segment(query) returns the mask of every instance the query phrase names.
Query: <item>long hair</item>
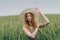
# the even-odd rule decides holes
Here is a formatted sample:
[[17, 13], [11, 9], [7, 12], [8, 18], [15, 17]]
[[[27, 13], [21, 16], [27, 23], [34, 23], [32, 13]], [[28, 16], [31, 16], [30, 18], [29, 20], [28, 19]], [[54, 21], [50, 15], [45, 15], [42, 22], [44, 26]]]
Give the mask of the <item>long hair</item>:
[[[27, 14], [30, 14], [32, 18], [31, 21], [31, 23], [34, 29], [36, 29], [37, 25], [37, 23], [35, 19], [33, 14], [30, 12], [29, 12], [25, 14], [25, 25], [26, 23], [29, 27], [30, 25], [27, 19]], [[28, 29], [30, 28], [28, 27], [27, 27]]]

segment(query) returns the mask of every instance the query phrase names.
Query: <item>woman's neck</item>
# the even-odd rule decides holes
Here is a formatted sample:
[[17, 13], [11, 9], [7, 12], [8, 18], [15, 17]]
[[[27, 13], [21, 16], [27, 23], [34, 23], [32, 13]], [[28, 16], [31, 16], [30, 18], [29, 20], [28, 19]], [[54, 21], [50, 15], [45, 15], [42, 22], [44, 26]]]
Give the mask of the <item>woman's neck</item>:
[[29, 25], [32, 26], [32, 24], [33, 23], [29, 22]]

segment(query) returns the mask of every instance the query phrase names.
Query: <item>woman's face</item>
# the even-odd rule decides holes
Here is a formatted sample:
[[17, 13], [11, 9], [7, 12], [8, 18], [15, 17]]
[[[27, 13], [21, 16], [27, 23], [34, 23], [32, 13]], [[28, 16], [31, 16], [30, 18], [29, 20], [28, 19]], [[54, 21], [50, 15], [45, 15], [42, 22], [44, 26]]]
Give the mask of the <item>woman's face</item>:
[[32, 19], [32, 18], [31, 14], [28, 13], [27, 15], [27, 19], [30, 23]]

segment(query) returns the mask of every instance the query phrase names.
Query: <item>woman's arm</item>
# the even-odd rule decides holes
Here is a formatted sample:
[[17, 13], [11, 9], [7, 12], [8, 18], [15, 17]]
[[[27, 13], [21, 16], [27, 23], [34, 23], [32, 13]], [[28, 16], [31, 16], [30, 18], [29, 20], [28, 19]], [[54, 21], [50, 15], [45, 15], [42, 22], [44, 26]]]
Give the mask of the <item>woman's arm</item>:
[[39, 24], [40, 26], [41, 27], [49, 24], [49, 20], [48, 19], [45, 15], [40, 12], [40, 15], [44, 18], [44, 22]]
[[37, 8], [35, 8], [35, 11], [41, 15], [44, 19], [44, 22], [39, 24], [41, 27], [45, 25], [48, 25], [49, 23], [49, 21], [47, 17]]
[[49, 21], [47, 17], [40, 11], [39, 14], [44, 18], [44, 22], [47, 24], [49, 24]]
[[24, 25], [23, 29], [24, 33], [29, 37], [31, 38], [35, 38], [37, 34], [39, 28], [38, 26], [32, 34]]

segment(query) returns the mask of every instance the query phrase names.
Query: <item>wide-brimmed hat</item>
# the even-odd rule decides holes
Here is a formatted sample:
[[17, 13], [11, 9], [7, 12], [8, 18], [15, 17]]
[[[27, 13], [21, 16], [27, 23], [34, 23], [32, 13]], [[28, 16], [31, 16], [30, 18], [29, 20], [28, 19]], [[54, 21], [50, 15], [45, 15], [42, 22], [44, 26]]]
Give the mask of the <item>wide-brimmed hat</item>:
[[29, 8], [28, 9], [24, 9], [20, 14], [20, 20], [24, 22], [25, 20], [25, 14], [29, 12], [31, 12], [34, 16], [34, 18], [38, 20], [39, 17], [37, 16], [40, 15], [33, 10], [35, 9]]

